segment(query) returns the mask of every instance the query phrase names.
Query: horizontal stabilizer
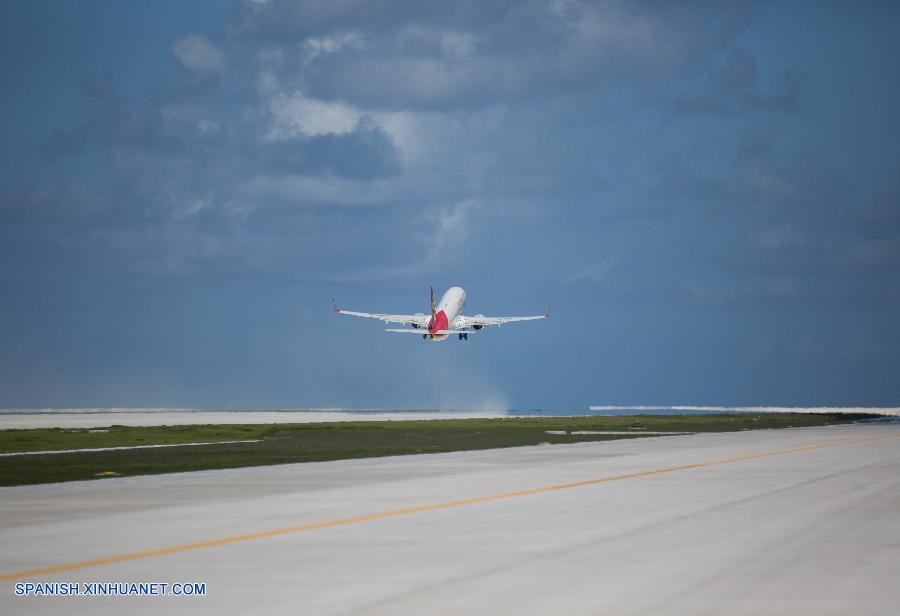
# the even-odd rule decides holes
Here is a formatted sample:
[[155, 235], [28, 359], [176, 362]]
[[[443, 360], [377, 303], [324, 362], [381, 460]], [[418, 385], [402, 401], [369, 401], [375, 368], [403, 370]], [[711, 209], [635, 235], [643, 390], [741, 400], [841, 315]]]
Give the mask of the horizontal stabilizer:
[[[402, 333], [411, 333], [415, 334], [426, 335], [430, 333], [427, 329], [386, 329], [385, 332]], [[445, 335], [465, 333], [470, 333], [469, 330], [440, 330], [434, 333], [434, 335]]]

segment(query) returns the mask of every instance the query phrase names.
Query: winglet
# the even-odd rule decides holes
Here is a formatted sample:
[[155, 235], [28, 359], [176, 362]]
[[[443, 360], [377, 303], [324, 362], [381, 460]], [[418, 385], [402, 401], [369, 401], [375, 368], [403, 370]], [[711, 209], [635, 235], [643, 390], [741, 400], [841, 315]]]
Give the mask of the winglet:
[[548, 309], [544, 316], [544, 318], [549, 319], [550, 317], [550, 304], [548, 304]]
[[336, 306], [334, 298], [332, 300], [332, 308], [334, 312], [339, 313], [342, 311], [338, 308]]

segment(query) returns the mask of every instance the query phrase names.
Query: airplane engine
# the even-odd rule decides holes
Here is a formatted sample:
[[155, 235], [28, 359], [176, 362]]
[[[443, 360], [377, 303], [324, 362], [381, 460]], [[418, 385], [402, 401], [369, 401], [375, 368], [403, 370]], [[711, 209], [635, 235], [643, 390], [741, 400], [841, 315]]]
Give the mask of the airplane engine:
[[[423, 327], [415, 323], [411, 323], [411, 326], [416, 329], [418, 329]], [[416, 313], [415, 316], [419, 317], [423, 317], [426, 316], [422, 313]]]
[[[483, 329], [484, 325], [478, 324], [474, 324], [476, 325], [472, 325], [472, 328], [477, 331]], [[477, 319], [478, 318], [482, 318], [485, 316], [481, 314], [475, 315]]]

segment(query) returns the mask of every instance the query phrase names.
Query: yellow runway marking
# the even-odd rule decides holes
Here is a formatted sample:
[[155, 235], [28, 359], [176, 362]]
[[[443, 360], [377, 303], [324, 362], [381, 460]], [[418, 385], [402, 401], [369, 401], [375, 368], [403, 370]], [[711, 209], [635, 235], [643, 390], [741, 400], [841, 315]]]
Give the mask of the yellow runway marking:
[[380, 512], [239, 535], [217, 539], [139, 552], [130, 553], [90, 560], [9, 573], [0, 575], [0, 581], [11, 580], [56, 573], [206, 548], [334, 527], [344, 526], [431, 511], [448, 509], [561, 490], [695, 469], [703, 468], [796, 453], [898, 437], [900, 433], [891, 435], [835, 442], [698, 463], [635, 472], [626, 474], [525, 489], [497, 494]]

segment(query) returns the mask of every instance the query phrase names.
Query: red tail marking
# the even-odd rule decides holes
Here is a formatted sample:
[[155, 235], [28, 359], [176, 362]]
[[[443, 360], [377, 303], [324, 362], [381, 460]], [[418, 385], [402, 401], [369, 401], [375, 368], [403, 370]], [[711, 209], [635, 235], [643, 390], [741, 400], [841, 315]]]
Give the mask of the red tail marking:
[[433, 335], [442, 330], [449, 329], [449, 324], [447, 316], [443, 310], [441, 310], [433, 317], [429, 325], [429, 332]]

